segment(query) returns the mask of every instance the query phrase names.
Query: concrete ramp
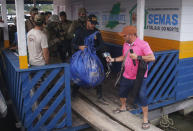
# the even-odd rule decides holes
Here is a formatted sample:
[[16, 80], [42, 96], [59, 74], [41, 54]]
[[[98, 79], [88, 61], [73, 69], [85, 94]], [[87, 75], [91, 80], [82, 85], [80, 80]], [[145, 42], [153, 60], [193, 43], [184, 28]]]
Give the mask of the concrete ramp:
[[[72, 109], [76, 112], [88, 122], [91, 126], [97, 130], [106, 131], [128, 131], [132, 130], [137, 131], [144, 131], [141, 127], [142, 123], [142, 119], [141, 118], [136, 116], [129, 112], [124, 112], [117, 114], [115, 114], [111, 111], [114, 109], [119, 108], [119, 104], [112, 100], [117, 100], [119, 99], [115, 98], [113, 94], [111, 93], [104, 94], [104, 97], [109, 104], [110, 105], [105, 105], [101, 103], [97, 102], [95, 90], [80, 90], [80, 97], [75, 98], [72, 102]], [[153, 125], [149, 125], [152, 126], [146, 131], [162, 131], [162, 130]]]
[[80, 98], [76, 98], [73, 102], [72, 100], [72, 109], [87, 121], [91, 126], [97, 130], [104, 131], [130, 131], [130, 129], [120, 124], [113, 120], [108, 116], [103, 113], [95, 107], [88, 103], [84, 100]]

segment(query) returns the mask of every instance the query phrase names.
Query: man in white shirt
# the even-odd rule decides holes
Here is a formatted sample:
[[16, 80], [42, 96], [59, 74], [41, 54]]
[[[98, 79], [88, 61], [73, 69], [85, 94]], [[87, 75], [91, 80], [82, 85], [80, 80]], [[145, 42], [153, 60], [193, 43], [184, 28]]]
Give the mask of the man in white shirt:
[[[46, 34], [42, 31], [43, 27], [43, 23], [44, 23], [42, 16], [38, 14], [39, 15], [36, 15], [34, 19], [35, 25], [35, 27], [28, 32], [27, 37], [27, 41], [29, 57], [29, 64], [33, 66], [41, 66], [45, 65], [49, 63], [49, 54], [47, 38]], [[34, 94], [36, 89], [39, 88], [42, 83], [43, 80], [44, 82], [44, 78], [46, 75], [46, 74], [38, 81], [37, 86], [36, 86], [30, 90], [30, 96], [32, 97]], [[37, 108], [38, 102], [35, 102], [33, 107], [32, 108], [33, 111]], [[41, 115], [40, 116], [39, 114], [38, 119], [40, 119]], [[33, 77], [33, 74], [29, 75], [32, 77]]]
[[47, 38], [46, 34], [42, 31], [43, 25], [43, 20], [41, 16], [42, 15], [36, 15], [34, 20], [35, 24], [35, 27], [28, 32], [27, 37], [28, 48], [29, 56], [29, 64], [35, 66], [41, 66], [49, 63], [49, 54]]

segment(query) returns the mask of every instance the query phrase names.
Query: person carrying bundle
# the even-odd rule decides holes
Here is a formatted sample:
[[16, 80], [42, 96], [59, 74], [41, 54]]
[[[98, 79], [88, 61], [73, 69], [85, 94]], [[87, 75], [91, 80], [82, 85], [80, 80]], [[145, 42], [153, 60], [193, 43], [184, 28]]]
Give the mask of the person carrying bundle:
[[[105, 50], [104, 42], [103, 42], [101, 34], [97, 28], [96, 29], [96, 24], [98, 24], [97, 19], [98, 18], [94, 15], [92, 14], [88, 16], [86, 23], [86, 27], [79, 28], [79, 29], [75, 31], [75, 34], [73, 40], [73, 47], [75, 51], [78, 51], [72, 56], [71, 63], [71, 75], [74, 82], [77, 86], [73, 86], [73, 90], [72, 95], [76, 94], [80, 86], [87, 87], [96, 87], [97, 91], [97, 95], [99, 102], [100, 102], [107, 105], [108, 103], [103, 99], [101, 82], [102, 82], [105, 76], [104, 71], [104, 67], [102, 66], [106, 64], [106, 62], [104, 58], [103, 58], [102, 54]], [[78, 59], [79, 63], [76, 63]], [[78, 67], [75, 66], [78, 65]]]

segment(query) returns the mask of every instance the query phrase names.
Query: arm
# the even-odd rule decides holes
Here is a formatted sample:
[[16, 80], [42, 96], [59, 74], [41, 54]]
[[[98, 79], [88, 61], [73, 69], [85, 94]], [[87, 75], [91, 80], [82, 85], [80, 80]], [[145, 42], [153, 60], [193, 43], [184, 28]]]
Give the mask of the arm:
[[154, 54], [148, 54], [150, 55], [142, 56], [142, 59], [147, 62], [155, 61], [155, 57]]
[[47, 38], [45, 34], [43, 34], [42, 37], [41, 45], [43, 53], [43, 56], [46, 64], [50, 63], [49, 62], [49, 54], [48, 45]]
[[49, 52], [48, 48], [43, 48], [43, 56], [45, 60], [46, 64], [50, 63], [49, 62]]
[[140, 56], [142, 57], [140, 58], [137, 54], [133, 53], [131, 54], [130, 55], [131, 59], [138, 60], [136, 59], [140, 59], [139, 58], [147, 62], [155, 61], [155, 57], [154, 54], [149, 54], [144, 56]]
[[136, 60], [145, 60], [143, 61], [148, 62], [155, 61], [155, 57], [148, 43], [146, 42], [143, 43], [143, 49], [142, 47], [143, 53], [145, 55], [139, 56], [137, 54], [136, 55], [134, 51], [134, 53], [130, 53], [130, 58]]
[[79, 24], [75, 21], [73, 21], [70, 25], [67, 32], [67, 38], [69, 39], [73, 39], [73, 36], [75, 31], [77, 27], [77, 24]]
[[108, 62], [120, 62], [124, 60], [124, 56], [120, 56], [115, 58], [107, 57], [106, 60]]
[[76, 30], [74, 36], [73, 40], [72, 38], [72, 42], [73, 48], [76, 50], [80, 50], [78, 49], [83, 50], [87, 47], [85, 46], [84, 45], [84, 30], [80, 28], [81, 29]]
[[104, 42], [102, 38], [101, 33], [100, 32], [96, 34], [96, 38], [98, 38], [94, 41], [96, 41], [95, 45], [96, 51], [106, 52], [105, 51], [105, 49]]

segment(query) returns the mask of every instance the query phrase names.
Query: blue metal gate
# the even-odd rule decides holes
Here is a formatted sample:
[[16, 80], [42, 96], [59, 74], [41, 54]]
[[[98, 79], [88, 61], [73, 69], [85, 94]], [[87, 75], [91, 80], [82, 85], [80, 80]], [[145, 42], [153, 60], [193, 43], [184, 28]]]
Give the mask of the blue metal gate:
[[150, 63], [148, 69], [149, 69], [148, 76], [146, 83], [148, 89], [147, 90], [148, 102], [150, 106], [150, 109], [160, 107], [166, 105], [175, 101], [175, 96], [177, 84], [178, 62], [179, 64], [179, 55], [178, 51], [164, 51], [160, 52], [155, 52], [156, 61]]
[[38, 67], [32, 67], [28, 69], [24, 70], [19, 70], [19, 64], [18, 57], [11, 52], [5, 51], [1, 54], [0, 66], [6, 81], [8, 84], [8, 88], [10, 95], [16, 106], [17, 112], [21, 121], [26, 129], [30, 131], [45, 130], [50, 130], [56, 128], [60, 128], [69, 127], [72, 125], [71, 110], [70, 82], [70, 78], [69, 65], [67, 64], [57, 64], [49, 65]]

